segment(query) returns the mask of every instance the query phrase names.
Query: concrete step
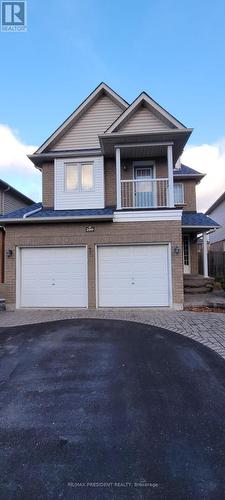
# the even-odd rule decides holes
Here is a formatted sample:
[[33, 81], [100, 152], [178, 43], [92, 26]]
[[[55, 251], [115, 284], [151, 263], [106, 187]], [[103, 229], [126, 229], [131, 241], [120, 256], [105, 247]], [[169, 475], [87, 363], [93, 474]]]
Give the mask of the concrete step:
[[191, 288], [193, 287], [185, 287], [184, 292], [186, 294], [201, 294], [208, 293], [212, 290], [210, 290], [205, 287]]
[[191, 275], [186, 274], [185, 276], [184, 274], [184, 292], [189, 294], [194, 293], [192, 294], [201, 293], [205, 293], [210, 292], [212, 291], [214, 287], [214, 283], [215, 279], [212, 277], [207, 277], [207, 278], [201, 275]]
[[184, 282], [198, 282], [200, 281], [206, 283], [212, 283], [214, 282], [214, 278], [212, 277], [205, 277], [202, 275], [184, 274]]

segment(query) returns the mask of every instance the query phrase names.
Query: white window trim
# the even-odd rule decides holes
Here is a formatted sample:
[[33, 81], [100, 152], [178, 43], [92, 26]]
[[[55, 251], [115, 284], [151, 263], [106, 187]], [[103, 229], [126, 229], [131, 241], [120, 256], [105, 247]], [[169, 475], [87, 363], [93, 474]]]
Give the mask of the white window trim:
[[[64, 163], [64, 192], [69, 193], [73, 193], [78, 192], [85, 193], [94, 192], [95, 190], [95, 175], [94, 162], [92, 161], [77, 161], [73, 159], [74, 160], [65, 160]], [[70, 165], [78, 166], [78, 187], [75, 189], [67, 189], [67, 182], [66, 175], [67, 167], [72, 166]], [[92, 165], [93, 173], [93, 187], [90, 189], [84, 189], [82, 186], [82, 173], [81, 175], [82, 169], [82, 165], [88, 165]]]
[[134, 161], [132, 162], [133, 170], [133, 178], [135, 181], [135, 168], [139, 168], [146, 167], [153, 168], [153, 179], [156, 178], [156, 166], [155, 161], [149, 160], [151, 161], [144, 160], [140, 160], [138, 161]]
[[[183, 205], [185, 204], [184, 193], [184, 183], [180, 182], [174, 182], [174, 205]], [[181, 186], [182, 196], [182, 201], [177, 201], [176, 198], [176, 186], [179, 186], [177, 185]]]

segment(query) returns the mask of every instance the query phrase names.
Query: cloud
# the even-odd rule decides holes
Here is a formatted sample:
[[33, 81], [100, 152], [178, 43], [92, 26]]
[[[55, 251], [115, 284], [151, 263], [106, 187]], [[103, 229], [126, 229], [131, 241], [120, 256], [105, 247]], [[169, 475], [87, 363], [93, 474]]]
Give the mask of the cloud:
[[225, 190], [225, 137], [214, 144], [204, 144], [196, 146], [187, 146], [183, 154], [181, 159], [183, 163], [207, 175], [205, 177], [197, 187], [197, 209], [204, 212]]
[[36, 201], [41, 200], [41, 174], [34, 166], [31, 161], [27, 158], [27, 154], [33, 153], [37, 148], [36, 146], [24, 144], [17, 135], [16, 132], [6, 125], [0, 123], [0, 178], [5, 181], [11, 184], [11, 185]]

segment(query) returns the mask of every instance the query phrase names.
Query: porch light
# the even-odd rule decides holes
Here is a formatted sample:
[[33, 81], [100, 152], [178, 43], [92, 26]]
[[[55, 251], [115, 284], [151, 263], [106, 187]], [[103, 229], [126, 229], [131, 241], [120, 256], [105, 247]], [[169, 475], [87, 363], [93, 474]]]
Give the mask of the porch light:
[[13, 255], [13, 251], [10, 249], [9, 248], [6, 252], [6, 256], [9, 257], [11, 257]]
[[177, 244], [174, 248], [174, 251], [177, 256], [180, 252], [180, 248]]

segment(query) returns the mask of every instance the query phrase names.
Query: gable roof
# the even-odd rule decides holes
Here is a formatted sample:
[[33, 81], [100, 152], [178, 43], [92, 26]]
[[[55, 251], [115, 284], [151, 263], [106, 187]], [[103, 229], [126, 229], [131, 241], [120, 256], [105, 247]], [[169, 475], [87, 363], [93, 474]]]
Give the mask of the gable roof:
[[217, 199], [209, 208], [206, 212], [206, 214], [209, 214], [214, 210], [224, 201], [225, 201], [225, 192], [221, 194]]
[[155, 101], [145, 92], [142, 92], [133, 102], [114, 122], [105, 132], [107, 134], [114, 133], [118, 131], [122, 124], [126, 122], [130, 119], [140, 106], [144, 104], [148, 109], [152, 112], [163, 122], [171, 128], [181, 130], [186, 129], [186, 127]]
[[30, 205], [34, 203], [34, 201], [16, 189], [9, 184], [4, 181], [0, 179], [0, 191], [5, 191], [6, 189], [8, 193], [9, 192], [17, 198], [18, 198], [28, 205]]
[[128, 103], [120, 96], [114, 91], [106, 84], [103, 81], [75, 110], [55, 131], [37, 150], [34, 154], [39, 154], [46, 150], [50, 145], [58, 139], [79, 119], [101, 95], [106, 95], [109, 97], [121, 107], [121, 112], [128, 107]]
[[174, 177], [177, 178], [198, 178], [200, 181], [206, 174], [201, 173], [183, 164], [181, 164], [179, 168], [175, 168], [174, 171]]

